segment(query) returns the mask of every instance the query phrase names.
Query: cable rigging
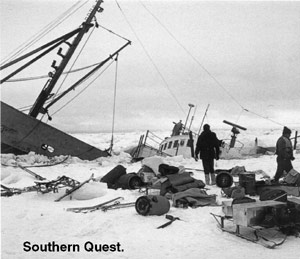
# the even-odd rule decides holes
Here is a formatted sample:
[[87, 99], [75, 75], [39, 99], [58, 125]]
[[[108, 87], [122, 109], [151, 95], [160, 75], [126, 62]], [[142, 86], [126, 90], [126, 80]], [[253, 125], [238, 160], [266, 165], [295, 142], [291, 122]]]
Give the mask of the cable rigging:
[[2, 65], [6, 63], [16, 57], [27, 49], [54, 29], [60, 24], [67, 19], [74, 13], [84, 5], [88, 2], [89, 1], [87, 1], [77, 8], [76, 10], [72, 11], [79, 3], [81, 1], [79, 1], [76, 3], [66, 11], [51, 22], [43, 28], [40, 32], [36, 33], [36, 35], [32, 36], [29, 40], [21, 45], [16, 49], [9, 54], [7, 58], [5, 58], [3, 62], [0, 64]]
[[115, 78], [114, 91], [113, 106], [113, 113], [112, 124], [112, 128], [111, 143], [109, 149], [107, 150], [111, 153], [113, 149], [114, 137], [115, 118], [116, 105], [116, 101], [117, 85], [118, 68], [118, 54], [115, 60], [116, 61]]
[[[84, 88], [77, 94], [67, 102], [61, 107], [57, 110], [51, 114], [51, 117], [56, 114], [69, 104], [76, 98], [81, 94], [93, 83], [109, 68], [114, 61], [111, 61], [111, 63], [97, 76]], [[89, 78], [91, 76], [90, 74]], [[86, 80], [87, 79], [83, 80], [86, 81]]]
[[[77, 56], [73, 62], [73, 63], [70, 68], [71, 71], [74, 66], [80, 55], [85, 47], [91, 36], [94, 31], [95, 27], [93, 27], [93, 28], [89, 35], [85, 41], [85, 42], [81, 48], [78, 54], [77, 55]], [[70, 73], [66, 73], [64, 78], [60, 84], [60, 85], [57, 90], [55, 94], [54, 94], [52, 98], [53, 100], [61, 88], [67, 78], [69, 74]]]
[[[17, 82], [26, 81], [37, 80], [47, 78], [49, 77], [48, 73], [47, 75], [36, 76], [23, 78], [18, 78], [6, 80], [6, 82]], [[101, 63], [95, 63], [93, 64], [75, 69], [70, 68], [69, 70], [62, 73], [62, 75], [74, 73], [82, 71], [96, 66], [100, 64]], [[124, 41], [128, 41], [130, 40], [112, 31], [101, 25], [96, 22], [96, 28], [97, 26], [120, 38], [126, 40]], [[94, 28], [93, 29], [94, 31]]]
[[250, 110], [245, 108], [226, 88], [212, 75], [204, 65], [199, 62], [183, 44], [177, 40], [175, 36], [168, 30], [166, 26], [164, 26], [160, 20], [145, 6], [145, 4], [140, 1], [139, 0], [140, 3], [151, 16], [158, 22], [173, 39], [178, 43], [193, 60], [206, 72], [221, 89], [238, 105], [242, 110], [255, 115], [266, 120], [268, 120], [278, 125], [284, 126], [283, 125], [267, 117], [251, 111]]
[[172, 91], [166, 80], [155, 63], [146, 49], [144, 45], [138, 36], [133, 27], [127, 18], [125, 14], [122, 9], [117, 0], [115, 0], [118, 7], [123, 15], [125, 20], [128, 24], [130, 28], [134, 34], [144, 51], [147, 56], [157, 72], [167, 88], [170, 93], [180, 108], [181, 108], [182, 112], [184, 112], [184, 110], [173, 92]]

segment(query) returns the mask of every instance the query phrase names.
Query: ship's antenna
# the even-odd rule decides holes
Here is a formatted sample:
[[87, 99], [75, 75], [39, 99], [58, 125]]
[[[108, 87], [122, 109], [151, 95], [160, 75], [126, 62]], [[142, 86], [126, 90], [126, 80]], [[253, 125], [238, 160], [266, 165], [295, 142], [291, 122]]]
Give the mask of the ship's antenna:
[[202, 126], [204, 122], [204, 120], [207, 114], [207, 112], [209, 108], [210, 104], [208, 104], [208, 105], [205, 112], [202, 120], [201, 123], [198, 133], [199, 136], [200, 134], [200, 132], [202, 128]]

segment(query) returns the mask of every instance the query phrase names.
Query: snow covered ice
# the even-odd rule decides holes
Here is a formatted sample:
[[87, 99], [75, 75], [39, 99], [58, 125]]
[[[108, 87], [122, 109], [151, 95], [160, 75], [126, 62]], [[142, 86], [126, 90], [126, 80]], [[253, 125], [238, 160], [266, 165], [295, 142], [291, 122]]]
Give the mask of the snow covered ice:
[[[128, 258], [132, 259], [145, 258], [170, 258], [174, 259], [189, 258], [212, 258], [233, 259], [252, 258], [293, 259], [300, 258], [300, 239], [293, 236], [288, 236], [284, 244], [274, 249], [268, 249], [224, 232], [219, 229], [216, 221], [210, 213], [221, 214], [221, 207], [206, 206], [194, 209], [190, 208], [186, 209], [171, 207], [168, 214], [181, 218], [162, 230], [156, 228], [168, 221], [164, 216], [142, 216], [137, 213], [134, 207], [112, 210], [105, 212], [99, 210], [91, 213], [74, 213], [66, 210], [69, 208], [95, 205], [120, 196], [124, 198], [123, 202], [134, 202], [143, 194], [137, 190], [108, 189], [106, 184], [98, 182], [90, 182], [74, 193], [71, 200], [67, 197], [59, 202], [53, 201], [65, 193], [65, 188], [59, 189], [58, 193], [45, 193], [29, 192], [14, 196], [1, 198], [1, 255], [3, 259], [46, 258]], [[6, 155], [2, 154], [1, 159], [2, 164], [7, 165], [1, 167], [1, 183], [9, 187], [21, 188], [34, 185], [36, 179], [25, 171], [13, 166], [17, 162], [36, 173], [50, 180], [65, 175], [81, 182], [86, 180], [94, 173], [95, 178], [100, 178], [117, 165], [122, 165], [127, 169], [127, 173], [136, 172], [141, 168], [142, 162], [131, 163], [131, 157], [123, 151], [130, 146], [136, 145], [140, 136], [139, 132], [115, 134], [114, 153], [112, 157], [97, 159], [93, 161], [84, 161], [74, 157], [69, 158], [65, 161], [63, 156], [50, 159], [30, 153], [23, 156]], [[216, 169], [229, 169], [235, 166], [244, 166], [249, 171], [262, 170], [273, 178], [276, 168], [276, 158], [274, 154], [256, 156], [247, 156], [236, 159], [220, 160], [216, 162]], [[241, 135], [241, 140], [251, 146], [257, 136], [259, 144], [265, 146], [274, 146], [277, 139], [281, 134], [281, 130], [268, 131], [264, 130], [258, 130]], [[79, 138], [100, 148], [109, 148], [111, 134], [74, 134]], [[70, 248], [79, 247], [79, 251], [61, 252], [24, 251], [35, 245], [44, 245], [48, 243], [69, 246]], [[202, 170], [202, 162], [177, 156], [163, 159], [167, 164]], [[216, 194], [218, 205], [225, 199], [221, 194], [221, 189], [215, 186], [207, 186], [207, 194]], [[300, 154], [295, 151], [293, 165], [296, 170], [300, 171]], [[204, 180], [203, 172], [196, 170], [188, 170], [193, 172], [193, 178]], [[105, 251], [105, 245], [113, 249]], [[53, 162], [58, 165], [49, 166]], [[222, 134], [216, 130], [217, 135]]]

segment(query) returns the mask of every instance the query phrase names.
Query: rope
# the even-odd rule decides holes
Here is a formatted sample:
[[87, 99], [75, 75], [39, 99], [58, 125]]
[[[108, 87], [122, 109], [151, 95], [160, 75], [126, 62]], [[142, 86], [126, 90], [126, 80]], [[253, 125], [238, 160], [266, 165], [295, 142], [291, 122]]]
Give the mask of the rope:
[[120, 38], [125, 40], [126, 41], [130, 41], [130, 40], [112, 31], [103, 26], [98, 24], [98, 26], [104, 29], [105, 30], [106, 30], [114, 35], [115, 35]]
[[182, 112], [184, 112], [184, 110], [180, 104], [178, 100], [172, 91], [170, 87], [160, 71], [155, 63], [148, 52], [147, 51], [145, 47], [139, 38], [137, 34], [133, 28], [119, 4], [117, 0], [115, 0], [118, 7], [123, 15], [125, 20], [128, 24], [134, 34], [144, 51], [147, 56], [157, 72], [165, 85], [172, 96], [180, 108], [181, 108]]
[[256, 113], [244, 108], [243, 110], [245, 111], [253, 114], [266, 120], [270, 120], [269, 121], [281, 126], [285, 126], [284, 125], [273, 120], [269, 118]]

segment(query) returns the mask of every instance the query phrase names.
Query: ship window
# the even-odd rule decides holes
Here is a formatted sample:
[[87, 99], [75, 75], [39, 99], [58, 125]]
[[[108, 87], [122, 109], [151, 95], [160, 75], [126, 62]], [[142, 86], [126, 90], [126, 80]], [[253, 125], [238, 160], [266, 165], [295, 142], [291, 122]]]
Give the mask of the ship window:
[[176, 140], [174, 142], [173, 148], [176, 148], [178, 146], [178, 142], [180, 141]]
[[181, 146], [183, 146], [185, 142], [184, 140], [181, 140], [180, 143]]
[[168, 145], [168, 149], [172, 147], [172, 141], [170, 141]]
[[165, 143], [164, 146], [164, 151], [166, 149], [167, 145], [167, 143]]
[[54, 151], [54, 148], [51, 146], [46, 144], [42, 144], [41, 147], [42, 149], [51, 153], [55, 152]]

